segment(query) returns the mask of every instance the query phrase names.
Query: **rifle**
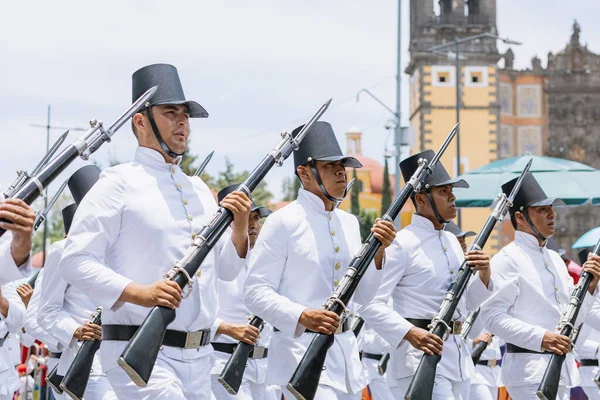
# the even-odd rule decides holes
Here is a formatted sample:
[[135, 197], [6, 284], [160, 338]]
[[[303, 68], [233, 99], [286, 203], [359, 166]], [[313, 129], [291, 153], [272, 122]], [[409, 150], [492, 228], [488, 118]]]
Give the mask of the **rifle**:
[[[473, 273], [464, 260], [460, 267], [455, 279], [450, 285], [439, 311], [431, 321], [430, 331], [446, 341], [450, 329], [449, 325], [461, 298]], [[441, 359], [441, 355], [434, 354], [430, 355], [424, 354], [414, 375], [405, 396], [405, 400], [426, 400], [431, 399], [434, 385], [434, 380], [438, 363]], [[531, 166], [532, 160], [530, 160], [522, 172], [508, 197], [502, 192], [498, 197], [497, 203], [492, 213], [488, 218], [482, 230], [470, 246], [470, 250], [479, 250], [483, 248], [498, 221], [502, 220], [512, 203], [522, 184], [524, 178]]]
[[[464, 324], [463, 325], [461, 334], [462, 338], [466, 341], [472, 327], [480, 312], [480, 307], [474, 311], [469, 313]], [[478, 363], [480, 359], [482, 354], [488, 346], [488, 342], [482, 341], [477, 343], [471, 353], [471, 357], [474, 364]]]
[[59, 387], [63, 379], [63, 376], [58, 375], [58, 364], [47, 374], [46, 379], [47, 384], [51, 386], [58, 394], [63, 394], [63, 390]]
[[357, 338], [361, 331], [364, 326], [365, 321], [359, 316], [357, 316], [353, 321], [351, 327], [351, 329]]
[[[149, 379], [165, 334], [169, 324], [175, 320], [176, 310], [160, 306], [154, 306], [130, 341], [118, 360], [118, 363], [138, 386], [146, 386]], [[220, 207], [208, 224], [201, 229], [184, 255], [167, 274], [166, 278], [176, 282], [183, 289], [186, 285], [191, 288], [192, 282], [191, 277], [195, 275], [204, 260], [233, 220], [233, 214], [224, 207]], [[298, 146], [313, 125], [329, 107], [331, 99], [320, 107], [318, 111], [300, 131], [295, 138], [289, 133], [283, 132], [281, 141], [260, 163], [236, 190], [245, 192], [249, 196], [271, 169], [275, 165], [281, 166]]]
[[[307, 350], [286, 387], [298, 399], [313, 399], [316, 393], [328, 350], [334, 344], [334, 336], [321, 333], [317, 333], [313, 338]], [[347, 305], [352, 297], [360, 281], [381, 245], [380, 241], [371, 233], [363, 244], [359, 252], [352, 260], [346, 272], [339, 285], [326, 301], [324, 306], [326, 310], [334, 312], [342, 317], [341, 324], [347, 315]], [[381, 219], [393, 222], [405, 204], [415, 191], [419, 191], [433, 171], [447, 147], [456, 134], [458, 123], [452, 130], [433, 159], [429, 161], [424, 159], [419, 159], [418, 168], [396, 197]]]
[[60, 187], [56, 193], [53, 197], [48, 203], [47, 207], [43, 211], [37, 215], [33, 228], [34, 232], [37, 231], [40, 226], [46, 219], [47, 215], [58, 199], [66, 187], [69, 180], [66, 180]]
[[195, 177], [200, 176], [212, 158], [213, 154], [214, 156], [214, 151], [212, 151], [205, 159], [193, 175]]
[[385, 373], [387, 369], [387, 365], [390, 358], [390, 353], [388, 353], [386, 352], [382, 357], [378, 364], [378, 371], [379, 375], [383, 376]]
[[[557, 328], [561, 335], [567, 336], [570, 338], [578, 334], [578, 329], [574, 326], [576, 321], [593, 276], [587, 272], [583, 271], [579, 280], [571, 295], [569, 304], [564, 312]], [[566, 357], [566, 354], [560, 355], [552, 353], [549, 362], [537, 391], [537, 394], [540, 399], [556, 399], [559, 386], [559, 382], [561, 370]], [[594, 255], [600, 254], [600, 239], [593, 250]]]
[[[102, 122], [94, 119], [90, 122], [91, 128], [79, 139], [74, 143], [68, 146], [53, 159], [44, 163], [41, 163], [49, 157], [46, 155], [40, 164], [36, 167], [36, 171], [29, 176], [28, 174], [21, 174], [19, 181], [12, 185], [8, 192], [10, 198], [18, 198], [30, 205], [41, 195], [43, 195], [44, 189], [66, 168], [79, 156], [84, 160], [88, 160], [90, 155], [96, 151], [103, 143], [111, 141], [111, 136], [149, 100], [155, 92], [158, 87], [152, 87], [147, 91], [138, 99], [107, 129], [104, 128]], [[0, 228], [0, 237], [7, 231], [4, 229]]]
[[[94, 358], [101, 344], [101, 340], [96, 339], [83, 342], [68, 370], [60, 384], [60, 388], [74, 400], [82, 400], [88, 383]], [[101, 325], [101, 316], [102, 308], [98, 306], [92, 315], [91, 322], [97, 325]]]
[[4, 194], [4, 197], [7, 198], [12, 197], [15, 191], [19, 189], [23, 184], [27, 180], [31, 178], [31, 175], [36, 175], [39, 171], [48, 161], [56, 152], [65, 140], [69, 133], [69, 131], [66, 131], [57, 139], [49, 149], [42, 159], [30, 174], [25, 171], [21, 170], [17, 171], [17, 176], [16, 180], [15, 180]]
[[[223, 385], [227, 392], [233, 395], [237, 394], [242, 382], [243, 375], [250, 355], [254, 348], [254, 345], [248, 344], [243, 342], [239, 342], [217, 380]], [[260, 317], [252, 315], [249, 324], [262, 331], [264, 323]]]

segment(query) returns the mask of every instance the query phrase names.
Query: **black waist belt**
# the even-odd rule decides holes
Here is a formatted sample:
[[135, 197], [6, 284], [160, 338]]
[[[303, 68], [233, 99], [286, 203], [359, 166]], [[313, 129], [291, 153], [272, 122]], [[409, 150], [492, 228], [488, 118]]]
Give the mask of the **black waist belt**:
[[506, 345], [506, 352], [509, 353], [520, 353], [541, 354], [548, 354], [548, 353], [544, 351], [544, 352], [535, 351], [527, 349], [508, 343]]
[[62, 356], [62, 352], [60, 353], [56, 353], [50, 352], [50, 358], [58, 359]]
[[361, 361], [363, 358], [376, 360], [378, 361], [382, 359], [383, 355], [384, 354], [377, 354], [362, 352], [362, 350], [359, 354]]
[[[406, 318], [407, 321], [417, 327], [425, 330], [429, 330], [429, 325], [431, 324], [431, 320], [427, 319]], [[451, 330], [450, 334], [453, 334], [457, 335], [461, 334], [463, 321], [451, 320], [449, 326]]]
[[[203, 330], [192, 332], [188, 332], [172, 330], [167, 330], [161, 345], [189, 349], [195, 349], [210, 344], [210, 329]], [[138, 329], [140, 326], [126, 325], [102, 325], [102, 340], [129, 341]]]
[[599, 366], [599, 363], [597, 359], [584, 359], [579, 361], [582, 367], [589, 366]]
[[496, 360], [495, 359], [491, 360], [481, 360], [476, 363], [478, 365], [487, 366], [491, 368], [496, 367], [498, 364], [500, 360]]
[[[343, 333], [349, 330], [350, 330], [350, 322], [347, 318], [342, 324], [340, 324], [335, 334], [338, 334]], [[308, 329], [307, 330], [306, 328], [305, 333], [320, 333]], [[274, 327], [274, 332], [278, 332], [281, 330], [276, 327]]]
[[[229, 354], [233, 354], [234, 351], [238, 344], [228, 343], [222, 343], [214, 342], [211, 343], [214, 350], [220, 352]], [[249, 357], [253, 359], [262, 359], [267, 358], [268, 354], [268, 348], [261, 346], [254, 346], [250, 353]]]

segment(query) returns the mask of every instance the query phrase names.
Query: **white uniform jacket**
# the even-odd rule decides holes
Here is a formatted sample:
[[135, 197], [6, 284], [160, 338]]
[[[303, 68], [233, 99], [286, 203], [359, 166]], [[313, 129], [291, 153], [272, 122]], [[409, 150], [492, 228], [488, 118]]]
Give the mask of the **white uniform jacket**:
[[12, 233], [8, 230], [0, 239], [0, 285], [3, 285], [9, 282], [21, 279], [29, 274], [31, 267], [31, 257], [28, 257], [25, 263], [19, 266], [16, 265], [11, 253]]
[[[464, 259], [461, 247], [455, 236], [449, 232], [435, 230], [433, 223], [420, 215], [414, 214], [410, 225], [398, 232], [396, 238], [386, 252], [387, 261], [382, 284], [374, 300], [366, 306], [359, 309], [359, 313], [371, 327], [385, 339], [392, 347], [391, 361], [394, 365], [395, 378], [400, 379], [414, 375], [423, 353], [413, 347], [404, 338], [406, 334], [414, 325], [404, 318], [431, 320], [438, 313], [446, 292]], [[468, 350], [460, 335], [451, 335], [444, 343], [442, 358], [436, 373], [453, 381], [463, 381], [470, 378], [474, 369]], [[487, 288], [476, 273], [471, 279], [455, 313], [454, 319], [464, 321], [469, 311], [476, 309], [493, 292], [493, 282], [489, 280]], [[393, 306], [388, 303], [391, 295]]]
[[[9, 308], [6, 316], [0, 315], [0, 338], [15, 337], [22, 329], [25, 316], [25, 306], [17, 292], [15, 286], [12, 282], [2, 285], [2, 296], [6, 298], [9, 303]], [[19, 380], [9, 346], [15, 345], [5, 342], [0, 349], [0, 397], [12, 395], [19, 387]], [[18, 340], [16, 345], [18, 349]]]
[[[185, 253], [195, 235], [211, 218], [218, 209], [215, 199], [209, 188], [200, 178], [186, 176], [178, 164], [166, 163], [161, 153], [148, 148], [138, 147], [134, 161], [105, 169], [99, 180], [86, 195], [79, 206], [69, 233], [60, 265], [60, 275], [69, 283], [88, 295], [94, 303], [103, 306], [102, 324], [140, 325], [151, 309], [128, 303], [117, 302], [128, 283], [151, 284], [161, 279]], [[227, 231], [204, 262], [193, 280], [193, 289], [189, 296], [182, 300], [175, 319], [168, 329], [183, 331], [195, 331], [210, 328], [216, 317], [218, 300], [216, 279], [233, 280], [244, 265], [244, 259], [239, 257]], [[128, 342], [104, 340], [100, 350], [106, 371], [117, 366], [116, 362]], [[177, 360], [195, 359], [212, 353], [212, 346], [203, 346], [198, 349], [186, 349], [164, 346], [163, 355]]]
[[[36, 280], [34, 291], [27, 308], [24, 323], [24, 327], [28, 335], [29, 335], [45, 344], [51, 352], [56, 353], [62, 352], [64, 347], [55, 337], [39, 326], [37, 319], [41, 298], [43, 279], [46, 269], [43, 268], [40, 272]], [[48, 261], [45, 262], [48, 266]]]
[[[286, 385], [315, 334], [304, 333], [305, 329], [298, 321], [305, 308], [320, 309], [344, 276], [349, 263], [362, 247], [358, 221], [355, 216], [339, 209], [327, 212], [321, 198], [301, 188], [297, 200], [270, 215], [264, 224], [252, 253], [249, 272], [245, 287], [245, 300], [249, 309], [279, 330], [273, 334], [269, 347], [267, 384]], [[346, 393], [355, 393], [363, 389], [367, 383], [367, 376], [359, 359], [357, 342], [352, 331], [348, 330], [342, 334], [335, 335], [335, 342], [328, 352], [320, 383]], [[358, 286], [354, 299], [357, 303], [366, 304], [371, 300], [380, 283], [382, 273], [371, 264]]]
[[[492, 258], [492, 275], [499, 288], [483, 306], [479, 316], [488, 330], [508, 343], [531, 350], [540, 352], [543, 337], [546, 331], [556, 332], [556, 328], [568, 304], [574, 285], [565, 265], [559, 255], [545, 246], [539, 247], [537, 237], [517, 230], [513, 241]], [[507, 386], [518, 386], [540, 383], [551, 354], [519, 353], [507, 353], [504, 357], [502, 368], [502, 382]], [[561, 378], [561, 385], [569, 387], [578, 386], [579, 376], [573, 355], [569, 353], [564, 363]], [[577, 325], [589, 312], [595, 297], [587, 294], [580, 312]]]
[[[579, 360], [598, 360], [600, 347], [600, 331], [593, 328], [586, 323], [581, 327], [575, 348], [575, 357]], [[599, 370], [598, 366], [580, 366], [579, 371], [581, 381], [580, 384], [583, 387], [590, 387], [596, 389], [598, 389], [594, 379]]]

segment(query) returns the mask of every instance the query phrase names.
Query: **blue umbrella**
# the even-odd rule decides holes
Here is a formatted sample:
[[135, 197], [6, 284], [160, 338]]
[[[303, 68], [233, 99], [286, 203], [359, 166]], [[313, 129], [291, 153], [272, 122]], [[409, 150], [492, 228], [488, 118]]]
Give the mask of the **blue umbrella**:
[[577, 239], [577, 241], [573, 244], [572, 248], [575, 249], [593, 247], [597, 244], [600, 239], [600, 227], [598, 227], [590, 230]]

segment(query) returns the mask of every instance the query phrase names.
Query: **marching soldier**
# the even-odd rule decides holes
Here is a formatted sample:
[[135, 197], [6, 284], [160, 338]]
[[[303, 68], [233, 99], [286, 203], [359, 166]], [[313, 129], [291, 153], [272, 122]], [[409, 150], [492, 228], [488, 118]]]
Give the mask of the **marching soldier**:
[[[360, 363], [357, 342], [347, 320], [341, 321], [337, 314], [323, 309], [323, 303], [337, 286], [345, 273], [346, 266], [361, 247], [361, 241], [358, 222], [355, 217], [337, 208], [337, 204], [346, 194], [347, 177], [346, 168], [361, 168], [358, 160], [343, 155], [330, 123], [317, 121], [294, 153], [295, 171], [302, 183], [297, 200], [275, 212], [266, 220], [253, 252], [244, 291], [246, 304], [251, 311], [273, 326], [275, 331], [269, 345], [267, 383], [282, 386], [286, 399], [294, 399], [292, 395], [285, 387], [316, 332], [335, 335], [335, 342], [328, 351], [315, 399], [358, 399], [367, 382], [367, 376]], [[390, 222], [379, 220], [371, 230], [383, 245], [375, 258], [375, 266], [371, 266], [361, 280], [354, 299], [357, 303], [366, 304], [371, 300], [380, 282], [384, 251], [394, 238], [395, 230]], [[300, 127], [293, 131], [294, 136], [300, 131]]]
[[[532, 174], [527, 174], [509, 212], [515, 232], [515, 240], [506, 246], [492, 259], [494, 280], [498, 286], [494, 295], [483, 305], [480, 316], [488, 330], [506, 342], [507, 350], [503, 360], [501, 372], [502, 381], [513, 399], [537, 399], [536, 392], [549, 361], [551, 352], [561, 355], [566, 354], [561, 376], [559, 399], [569, 388], [579, 385], [579, 377], [571, 349], [570, 339], [556, 332], [556, 327], [569, 303], [569, 299], [574, 286], [559, 255], [546, 247], [547, 241], [554, 233], [556, 215], [552, 206], [564, 204], [560, 199], [548, 198]], [[600, 257], [594, 257], [584, 264], [583, 269], [594, 276], [589, 288], [590, 293], [594, 294], [600, 274]], [[585, 317], [594, 301], [594, 296], [587, 295], [579, 314], [579, 324]], [[516, 178], [503, 185], [501, 190], [508, 195], [516, 182]]]
[[[358, 310], [366, 322], [390, 344], [397, 386], [391, 388], [397, 398], [403, 398], [424, 352], [428, 354], [442, 354], [441, 362], [438, 366], [432, 399], [467, 399], [470, 387], [469, 381], [474, 369], [468, 350], [460, 334], [462, 325], [468, 311], [476, 309], [492, 293], [493, 285], [490, 279], [489, 257], [482, 251], [471, 251], [464, 255], [461, 246], [454, 235], [444, 230], [444, 225], [457, 216], [453, 188], [467, 188], [468, 184], [463, 179], [451, 179], [442, 164], [438, 163], [432, 175], [428, 178], [422, 191], [412, 197], [416, 210], [410, 225], [398, 233], [395, 240], [386, 253], [386, 266], [381, 286], [374, 301]], [[465, 258], [475, 274], [471, 281], [450, 325], [449, 338], [445, 341], [427, 330], [431, 320], [438, 311], [450, 284]], [[433, 159], [434, 151], [428, 150], [403, 160], [400, 166], [404, 178], [407, 182], [416, 170], [419, 158]], [[393, 300], [393, 307], [388, 304], [390, 296]]]
[[[231, 229], [206, 259], [187, 290], [188, 297], [182, 302], [182, 291], [178, 284], [164, 278], [186, 251], [196, 234], [218, 209], [211, 191], [201, 179], [185, 175], [180, 166], [181, 158], [187, 146], [190, 130], [189, 118], [204, 118], [209, 115], [198, 102], [186, 100], [176, 68], [166, 64], [153, 64], [140, 69], [133, 74], [133, 100], [155, 85], [158, 89], [143, 111], [132, 116], [132, 126], [139, 145], [133, 161], [104, 170], [100, 179], [79, 206], [61, 259], [60, 274], [65, 280], [88, 295], [93, 302], [102, 306], [102, 343], [100, 351], [107, 376], [118, 397], [125, 399], [209, 399], [211, 395], [210, 330], [217, 313], [216, 279], [233, 280], [243, 266], [248, 247], [247, 223], [251, 202], [245, 194], [234, 191], [223, 200], [222, 205], [233, 213], [234, 221]], [[156, 305], [177, 309], [176, 319], [170, 324], [147, 386], [138, 387], [116, 361], [152, 307]]]
[[[236, 399], [257, 400], [265, 398], [265, 385], [268, 350], [266, 346], [267, 335], [261, 335], [258, 329], [247, 323], [250, 312], [244, 303], [243, 288], [248, 272], [246, 265], [240, 272], [236, 279], [230, 282], [218, 281], [218, 290], [219, 304], [218, 317], [213, 325], [216, 335], [212, 345], [215, 350], [212, 356], [213, 365], [211, 386], [213, 394], [217, 400]], [[244, 378], [238, 392], [235, 396], [228, 393], [217, 379], [239, 341], [250, 344], [255, 345], [244, 371]], [[260, 230], [261, 220], [272, 214], [268, 208], [256, 206], [253, 201], [248, 220], [248, 233], [250, 250], [254, 247]], [[234, 191], [240, 184], [235, 184], [222, 189], [218, 194], [219, 203], [224, 199], [226, 195]]]
[[[67, 283], [58, 272], [61, 256], [64, 250], [66, 239], [54, 243], [49, 253], [45, 267], [45, 276], [41, 284], [42, 292], [37, 317], [39, 326], [57, 339], [63, 348], [58, 367], [57, 374], [61, 376], [65, 375], [80, 348], [80, 342], [101, 339], [100, 327], [88, 321], [96, 306], [87, 296], [84, 292]], [[103, 370], [100, 357], [96, 354], [92, 368], [92, 372], [85, 393], [85, 398], [90, 400], [99, 399], [111, 399], [116, 398]], [[78, 205], [86, 194], [98, 180], [101, 171], [94, 165], [88, 165], [78, 170], [69, 178], [68, 185], [75, 201]]]
[[30, 253], [32, 246], [32, 240], [33, 226], [35, 219], [35, 213], [26, 203], [19, 199], [5, 199], [0, 193], [0, 218], [9, 222], [4, 222], [0, 221], [0, 228], [8, 230], [0, 239], [0, 285], [16, 280], [22, 279], [27, 274], [30, 267]]

